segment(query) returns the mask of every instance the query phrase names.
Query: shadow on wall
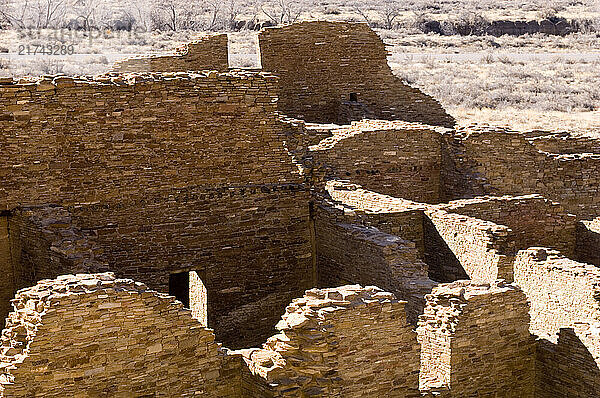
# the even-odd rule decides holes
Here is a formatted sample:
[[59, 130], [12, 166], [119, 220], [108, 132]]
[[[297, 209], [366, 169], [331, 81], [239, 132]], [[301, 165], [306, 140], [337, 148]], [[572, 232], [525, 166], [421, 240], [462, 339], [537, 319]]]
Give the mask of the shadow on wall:
[[424, 260], [429, 267], [429, 276], [432, 280], [443, 283], [453, 282], [459, 280], [465, 280], [469, 278], [464, 268], [452, 250], [444, 239], [440, 234], [432, 221], [429, 217], [424, 216]]
[[537, 357], [536, 384], [537, 388], [536, 397], [543, 398], [565, 397], [574, 398], [590, 398], [600, 396], [600, 369], [594, 357], [572, 328], [561, 328], [557, 345], [545, 339], [538, 340]]

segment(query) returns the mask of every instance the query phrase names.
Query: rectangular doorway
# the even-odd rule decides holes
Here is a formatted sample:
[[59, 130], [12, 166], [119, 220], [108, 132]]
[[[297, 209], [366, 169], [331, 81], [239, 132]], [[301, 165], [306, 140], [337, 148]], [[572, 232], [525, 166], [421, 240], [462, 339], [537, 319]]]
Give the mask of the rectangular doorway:
[[192, 311], [192, 317], [200, 321], [204, 326], [208, 327], [208, 295], [206, 287], [204, 283], [204, 274], [199, 271], [187, 271], [169, 274], [169, 294], [175, 297], [182, 302], [184, 307]]
[[180, 273], [169, 274], [169, 294], [176, 297], [176, 299], [182, 302], [185, 308], [189, 308], [190, 304], [189, 297], [189, 272], [180, 272]]

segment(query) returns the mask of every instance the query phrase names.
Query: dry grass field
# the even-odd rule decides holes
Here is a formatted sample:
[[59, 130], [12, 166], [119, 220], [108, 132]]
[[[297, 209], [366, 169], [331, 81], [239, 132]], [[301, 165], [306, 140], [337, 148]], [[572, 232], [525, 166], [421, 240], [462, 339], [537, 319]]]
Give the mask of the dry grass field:
[[[600, 33], [593, 31], [576, 33], [565, 36], [532, 35], [495, 37], [425, 34], [416, 28], [421, 20], [466, 21], [481, 18], [489, 20], [538, 20], [549, 16], [600, 21], [600, 2], [589, 0], [531, 0], [527, 1], [455, 0], [411, 0], [404, 2], [393, 2], [397, 14], [394, 29], [376, 29], [390, 49], [390, 64], [397, 75], [435, 97], [462, 123], [481, 122], [506, 125], [521, 129], [565, 129], [595, 133], [600, 132]], [[61, 73], [74, 75], [104, 73], [118, 59], [129, 55], [167, 52], [199, 35], [201, 31], [188, 29], [158, 30], [135, 29], [128, 31], [105, 28], [95, 30], [19, 29], [0, 29], [0, 47], [9, 53], [0, 54], [0, 74], [17, 76]], [[384, 0], [351, 3], [333, 0], [326, 2], [290, 3], [299, 14], [299, 19], [320, 19], [364, 21], [364, 16], [374, 22], [383, 17], [383, 8], [388, 2]], [[230, 33], [231, 64], [238, 67], [258, 67], [256, 32], [248, 29]], [[237, 3], [237, 18], [269, 19], [261, 10], [269, 12], [276, 3], [250, 1], [225, 3], [221, 11], [226, 16], [227, 7]], [[18, 55], [20, 48], [44, 44], [59, 43], [73, 46], [75, 54], [67, 56]], [[124, 4], [103, 3], [106, 10], [121, 10]], [[211, 12], [206, 6], [203, 12]]]

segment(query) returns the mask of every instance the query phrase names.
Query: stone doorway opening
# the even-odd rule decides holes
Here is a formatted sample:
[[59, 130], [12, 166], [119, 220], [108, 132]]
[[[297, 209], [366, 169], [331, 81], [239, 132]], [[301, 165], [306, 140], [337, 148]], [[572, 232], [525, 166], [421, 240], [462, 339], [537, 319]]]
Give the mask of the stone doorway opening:
[[182, 302], [185, 308], [190, 308], [189, 280], [189, 272], [184, 272], [174, 273], [169, 275], [169, 294], [176, 297], [180, 301]]
[[175, 297], [183, 303], [184, 308], [189, 308], [192, 312], [192, 317], [198, 319], [206, 328], [208, 325], [208, 294], [206, 286], [204, 283], [205, 275], [203, 271], [187, 271], [183, 272], [173, 273], [169, 275], [169, 294]]

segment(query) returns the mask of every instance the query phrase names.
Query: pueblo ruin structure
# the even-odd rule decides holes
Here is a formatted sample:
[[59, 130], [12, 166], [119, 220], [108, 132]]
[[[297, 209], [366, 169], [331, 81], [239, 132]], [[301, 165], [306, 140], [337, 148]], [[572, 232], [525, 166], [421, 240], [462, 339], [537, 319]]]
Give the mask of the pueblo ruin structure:
[[0, 310], [7, 321], [0, 340], [0, 397], [128, 397], [132, 396], [283, 397], [598, 397], [600, 388], [600, 141], [559, 132], [523, 132], [479, 126], [458, 128], [437, 101], [395, 78], [387, 64], [384, 44], [365, 24], [305, 22], [261, 31], [259, 38], [263, 70], [228, 70], [226, 36], [209, 36], [170, 56], [129, 59], [116, 65], [115, 72], [95, 77], [44, 76], [36, 79], [0, 79]]

